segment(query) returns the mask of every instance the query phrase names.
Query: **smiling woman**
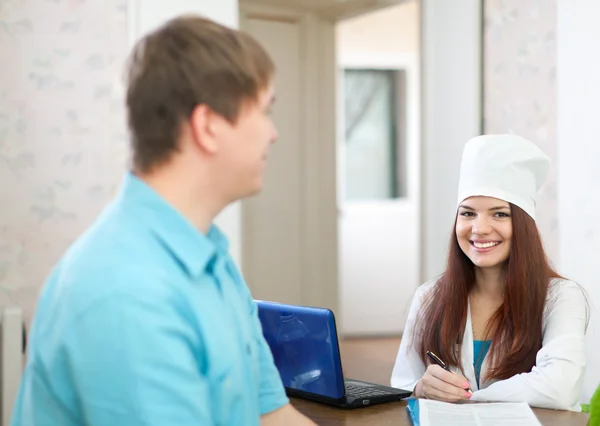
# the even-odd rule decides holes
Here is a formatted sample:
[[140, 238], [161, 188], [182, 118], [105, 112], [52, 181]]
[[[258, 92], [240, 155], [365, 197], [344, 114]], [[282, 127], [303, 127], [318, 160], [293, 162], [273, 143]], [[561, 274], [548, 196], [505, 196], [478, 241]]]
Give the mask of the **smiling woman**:
[[498, 267], [508, 259], [512, 235], [511, 206], [508, 202], [488, 197], [472, 197], [460, 204], [455, 228], [458, 242], [461, 249], [469, 258], [476, 267]]
[[[543, 182], [550, 166], [549, 158], [531, 142], [514, 135], [488, 135], [475, 138], [466, 144], [463, 154], [455, 228], [450, 243], [447, 268], [442, 276], [420, 287], [414, 297], [391, 380], [393, 386], [413, 390], [415, 396], [454, 402], [467, 399], [477, 401], [526, 402], [532, 406], [580, 411], [579, 400], [585, 366], [585, 336], [588, 320], [587, 301], [580, 286], [559, 276], [548, 262], [535, 221], [535, 196]], [[447, 372], [437, 365], [428, 366], [427, 351], [435, 353], [451, 368]]]

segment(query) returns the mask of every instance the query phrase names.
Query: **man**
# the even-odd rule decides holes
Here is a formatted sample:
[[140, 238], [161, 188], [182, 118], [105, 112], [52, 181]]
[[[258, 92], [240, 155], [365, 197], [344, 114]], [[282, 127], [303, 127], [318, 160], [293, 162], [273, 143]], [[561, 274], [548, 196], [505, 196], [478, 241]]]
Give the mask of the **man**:
[[211, 222], [229, 204], [260, 191], [270, 145], [278, 136], [269, 114], [273, 99], [274, 64], [260, 45], [248, 35], [195, 16], [175, 18], [140, 41], [134, 49], [128, 68], [127, 109], [133, 149], [133, 171], [126, 176], [119, 194], [89, 230], [67, 252], [52, 273], [41, 294], [31, 334], [28, 360], [12, 421], [12, 426], [218, 425], [296, 425], [314, 424], [290, 406], [262, 331], [249, 290], [228, 254], [227, 239]]

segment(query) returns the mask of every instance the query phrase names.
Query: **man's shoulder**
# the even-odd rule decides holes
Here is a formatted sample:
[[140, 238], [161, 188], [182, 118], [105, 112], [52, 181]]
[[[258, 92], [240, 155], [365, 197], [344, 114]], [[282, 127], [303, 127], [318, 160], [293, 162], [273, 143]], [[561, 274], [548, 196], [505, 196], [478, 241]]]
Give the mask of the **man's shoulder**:
[[150, 292], [157, 288], [166, 274], [161, 272], [161, 263], [158, 259], [162, 251], [160, 245], [152, 235], [151, 230], [121, 214], [109, 211], [104, 213], [88, 230], [70, 246], [52, 272], [44, 287], [44, 293], [50, 292], [54, 296], [48, 299], [58, 303], [67, 303], [77, 310], [100, 299], [107, 297], [114, 293]]
[[142, 228], [132, 223], [128, 223], [120, 218], [111, 218], [107, 220], [96, 222], [79, 238], [67, 250], [57, 266], [61, 272], [60, 277], [71, 276], [79, 278], [83, 275], [87, 279], [101, 279], [116, 272], [131, 271], [142, 257], [146, 257], [151, 241], [150, 235]]
[[111, 259], [111, 255], [118, 262], [121, 252], [130, 249], [132, 245], [138, 245], [138, 250], [128, 254], [135, 255], [139, 250], [143, 250], [148, 246], [140, 243], [146, 242], [153, 237], [150, 230], [143, 222], [136, 221], [132, 214], [117, 203], [114, 203], [106, 208], [98, 217], [75, 241], [68, 249], [61, 261], [75, 263], [96, 258], [99, 253], [103, 256], [99, 259]]

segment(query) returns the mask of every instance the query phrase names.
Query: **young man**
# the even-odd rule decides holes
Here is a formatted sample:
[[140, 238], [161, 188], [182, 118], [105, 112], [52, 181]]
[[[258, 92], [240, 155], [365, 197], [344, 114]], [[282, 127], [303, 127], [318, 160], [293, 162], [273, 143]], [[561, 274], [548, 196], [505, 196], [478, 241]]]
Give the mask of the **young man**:
[[28, 360], [12, 421], [12, 426], [225, 425], [313, 424], [289, 404], [269, 349], [264, 340], [255, 305], [246, 285], [228, 254], [227, 239], [211, 222], [229, 204], [260, 191], [270, 145], [278, 135], [269, 114], [274, 98], [273, 88], [274, 66], [265, 50], [250, 36], [202, 18], [189, 16], [172, 20], [140, 41], [133, 51], [128, 70], [127, 109], [133, 149], [133, 169], [125, 178], [118, 196], [93, 225], [68, 251], [53, 271], [41, 294], [30, 338]]

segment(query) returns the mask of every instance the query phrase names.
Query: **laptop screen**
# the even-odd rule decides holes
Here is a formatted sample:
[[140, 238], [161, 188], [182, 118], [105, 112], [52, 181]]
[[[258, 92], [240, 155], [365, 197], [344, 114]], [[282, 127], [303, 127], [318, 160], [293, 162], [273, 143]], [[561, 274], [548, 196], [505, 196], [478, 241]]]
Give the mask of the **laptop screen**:
[[334, 317], [331, 311], [326, 309], [282, 304], [262, 301], [256, 301], [265, 339], [270, 347], [282, 380], [285, 387], [296, 390], [338, 399], [345, 395], [343, 373], [340, 359], [337, 334]]

